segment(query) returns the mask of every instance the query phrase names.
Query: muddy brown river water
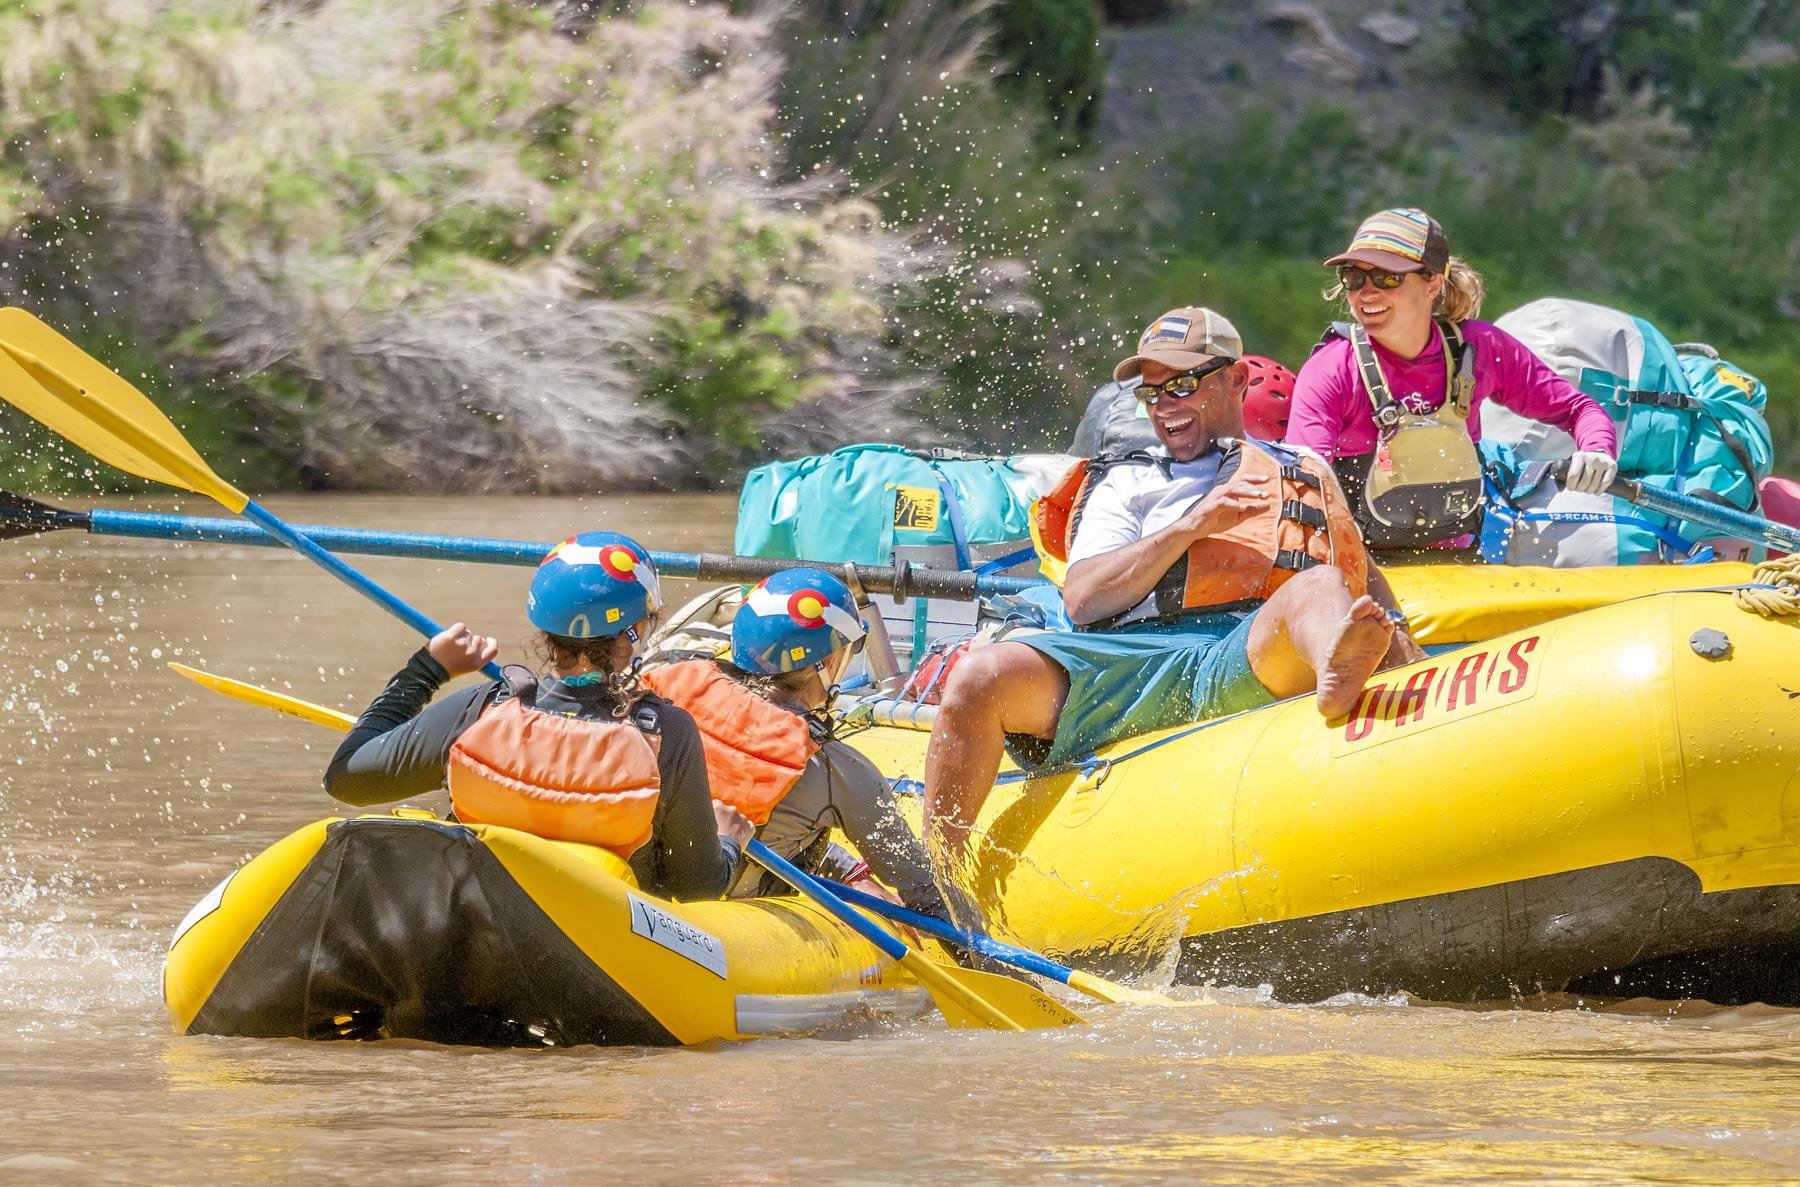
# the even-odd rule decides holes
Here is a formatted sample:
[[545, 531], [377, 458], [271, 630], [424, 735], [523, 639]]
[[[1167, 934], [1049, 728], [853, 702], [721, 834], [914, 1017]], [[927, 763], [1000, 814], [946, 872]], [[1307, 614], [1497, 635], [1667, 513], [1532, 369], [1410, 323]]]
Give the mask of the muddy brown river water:
[[[160, 1001], [161, 954], [182, 915], [235, 864], [332, 808], [317, 779], [335, 738], [319, 728], [218, 698], [167, 671], [175, 658], [355, 712], [418, 644], [402, 626], [304, 561], [284, 553], [60, 533], [0, 544], [0, 1168], [0, 1182], [738, 1183], [1190, 1182], [1789, 1183], [1800, 1181], [1800, 1011], [1639, 1002], [1595, 1008], [1564, 1000], [1460, 1009], [1363, 998], [1302, 1007], [1274, 1004], [1255, 986], [1183, 991], [1188, 1008], [1082, 1006], [1092, 1027], [1023, 1035], [945, 1031], [934, 1018], [862, 1024], [831, 1035], [682, 1050], [480, 1051], [171, 1036]], [[608, 500], [340, 498], [270, 500], [277, 513], [301, 521], [552, 540], [593, 525], [618, 528], [666, 550], [725, 549], [731, 537], [731, 498], [664, 496]], [[527, 570], [364, 558], [355, 563], [436, 618], [477, 623], [519, 658]]]

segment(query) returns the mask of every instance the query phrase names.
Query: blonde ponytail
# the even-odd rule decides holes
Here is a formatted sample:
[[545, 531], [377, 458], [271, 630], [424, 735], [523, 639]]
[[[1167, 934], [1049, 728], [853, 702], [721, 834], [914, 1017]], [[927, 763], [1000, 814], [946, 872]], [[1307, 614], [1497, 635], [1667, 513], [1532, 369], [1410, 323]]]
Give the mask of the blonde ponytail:
[[1450, 255], [1444, 275], [1444, 283], [1434, 306], [1434, 317], [1456, 324], [1477, 316], [1484, 296], [1484, 286], [1480, 275], [1471, 267], [1457, 257]]

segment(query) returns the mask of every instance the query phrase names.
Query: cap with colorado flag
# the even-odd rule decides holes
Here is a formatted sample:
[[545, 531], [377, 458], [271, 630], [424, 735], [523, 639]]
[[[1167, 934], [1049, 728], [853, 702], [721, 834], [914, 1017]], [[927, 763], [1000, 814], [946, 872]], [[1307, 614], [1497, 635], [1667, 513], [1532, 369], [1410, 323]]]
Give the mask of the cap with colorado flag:
[[1441, 274], [1447, 269], [1450, 253], [1446, 236], [1441, 226], [1424, 211], [1416, 208], [1391, 208], [1369, 216], [1359, 227], [1345, 251], [1325, 261], [1326, 267], [1336, 267], [1349, 263], [1361, 263], [1395, 273], [1423, 270]]
[[1183, 307], [1168, 311], [1151, 323], [1140, 336], [1135, 354], [1118, 364], [1113, 373], [1114, 379], [1122, 382], [1140, 375], [1143, 362], [1152, 361], [1177, 370], [1191, 370], [1219, 357], [1236, 361], [1243, 353], [1241, 336], [1231, 322], [1216, 312], [1202, 307]]

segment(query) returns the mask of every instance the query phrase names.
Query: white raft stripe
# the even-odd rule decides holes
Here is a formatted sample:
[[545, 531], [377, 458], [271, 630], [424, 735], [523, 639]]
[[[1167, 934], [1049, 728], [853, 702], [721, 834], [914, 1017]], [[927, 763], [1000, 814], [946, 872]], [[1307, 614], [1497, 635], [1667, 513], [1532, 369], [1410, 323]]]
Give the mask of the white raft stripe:
[[931, 1003], [926, 991], [920, 988], [883, 990], [856, 990], [830, 994], [800, 995], [736, 994], [736, 1031], [743, 1036], [769, 1036], [812, 1032], [837, 1021], [858, 1006], [868, 1006], [885, 1013], [904, 1014], [922, 1013]]
[[175, 931], [169, 942], [169, 951], [173, 948], [191, 928], [220, 907], [225, 893], [237, 870], [229, 873], [187, 913]]

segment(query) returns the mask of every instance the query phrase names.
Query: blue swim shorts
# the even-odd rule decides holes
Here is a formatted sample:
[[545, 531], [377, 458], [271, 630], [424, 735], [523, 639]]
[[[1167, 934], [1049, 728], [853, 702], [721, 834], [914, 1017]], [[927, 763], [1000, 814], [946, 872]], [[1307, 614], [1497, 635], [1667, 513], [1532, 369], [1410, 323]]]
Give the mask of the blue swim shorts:
[[1048, 750], [1039, 758], [1016, 736], [1010, 749], [1022, 763], [1051, 765], [1082, 756], [1109, 742], [1163, 728], [1214, 718], [1276, 701], [1251, 670], [1246, 644], [1254, 614], [1239, 618], [1225, 613], [1125, 627], [1113, 632], [1048, 632], [1025, 635], [1010, 640], [1036, 649], [1061, 667], [1069, 677], [1069, 692]]

